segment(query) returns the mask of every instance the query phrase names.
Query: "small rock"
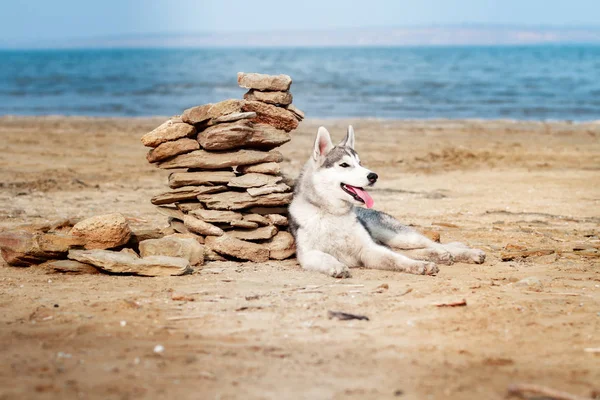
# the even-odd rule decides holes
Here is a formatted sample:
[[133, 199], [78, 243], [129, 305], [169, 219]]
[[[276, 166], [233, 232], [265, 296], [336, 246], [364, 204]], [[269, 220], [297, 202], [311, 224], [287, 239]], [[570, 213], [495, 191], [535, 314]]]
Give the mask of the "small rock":
[[70, 274], [78, 275], [79, 274], [98, 274], [101, 272], [91, 265], [72, 260], [58, 260], [50, 262], [46, 265], [50, 268], [55, 272]]
[[[274, 193], [262, 196], [254, 197], [247, 193], [243, 192], [225, 192], [211, 195], [201, 195], [197, 197], [207, 208], [221, 210], [238, 210], [250, 207], [261, 206], [275, 206], [286, 205], [291, 202], [293, 195], [292, 193]], [[261, 213], [259, 212], [250, 210], [252, 212]]]
[[133, 249], [129, 248], [124, 248], [120, 250], [120, 253], [122, 253], [130, 255], [136, 258], [139, 258], [139, 256]]
[[228, 150], [243, 147], [247, 142], [249, 137], [254, 132], [253, 125], [249, 120], [240, 120], [235, 122], [219, 124], [208, 128], [198, 135], [198, 141], [202, 148], [209, 150]]
[[155, 205], [171, 204], [172, 203], [189, 200], [195, 200], [199, 194], [204, 194], [212, 192], [210, 191], [219, 190], [212, 186], [183, 186], [185, 187], [180, 187], [172, 191], [160, 194], [155, 196], [151, 199], [151, 203]]
[[238, 84], [240, 87], [248, 89], [254, 89], [264, 91], [288, 91], [292, 83], [292, 80], [290, 76], [282, 74], [278, 75], [270, 75], [255, 73], [249, 73], [239, 72], [237, 76]]
[[199, 144], [196, 140], [189, 138], [183, 138], [173, 141], [165, 142], [148, 152], [146, 157], [148, 162], [153, 163], [161, 161], [177, 155], [191, 152], [200, 148]]
[[267, 185], [260, 187], [253, 187], [247, 189], [247, 193], [254, 197], [265, 195], [273, 193], [280, 193], [289, 192], [291, 188], [284, 183], [280, 183], [275, 185]]
[[540, 292], [543, 290], [543, 285], [540, 279], [536, 277], [532, 276], [533, 277], [529, 277], [522, 279], [515, 283], [515, 286], [520, 287], [524, 287], [528, 289], [533, 291]]
[[293, 236], [289, 232], [279, 231], [273, 238], [263, 244], [269, 249], [269, 258], [277, 260], [282, 260], [290, 257], [295, 254], [296, 249]]
[[223, 123], [232, 122], [245, 119], [251, 119], [255, 117], [256, 117], [256, 113], [252, 112], [241, 112], [239, 113], [233, 113], [221, 116], [210, 121], [209, 124], [210, 125], [218, 123]]
[[229, 236], [227, 234], [218, 237], [214, 236], [210, 236], [206, 238], [206, 245], [211, 249], [218, 253], [238, 258], [238, 259], [247, 260], [255, 262], [266, 262], [269, 258], [269, 250], [262, 245], [257, 244], [245, 241]]
[[250, 230], [233, 230], [228, 232], [227, 234], [232, 237], [239, 239], [252, 241], [259, 240], [264, 240], [269, 239], [276, 235], [278, 231], [276, 227], [272, 225], [268, 225], [270, 226], [266, 226]]
[[164, 346], [163, 346], [159, 344], [154, 347], [153, 352], [157, 354], [162, 354], [165, 350]]
[[288, 218], [282, 215], [278, 214], [267, 214], [266, 217], [270, 222], [271, 223], [277, 226], [288, 226]]
[[159, 213], [168, 217], [169, 217], [183, 221], [183, 218], [185, 214], [180, 210], [177, 208], [173, 207], [161, 206], [156, 207], [156, 208]]
[[213, 169], [221, 169], [234, 166], [254, 164], [270, 162], [281, 162], [283, 158], [280, 152], [274, 151], [267, 152], [255, 150], [240, 150], [225, 152], [209, 152], [202, 150], [197, 150], [192, 152], [180, 155], [158, 164], [159, 168], [167, 169], [188, 168]]
[[172, 173], [169, 177], [169, 186], [172, 188], [178, 188], [186, 186], [212, 185], [217, 184], [226, 184], [237, 175], [232, 170], [228, 171], [212, 171], [192, 172]]
[[253, 165], [249, 165], [241, 166], [237, 167], [237, 171], [242, 174], [255, 173], [267, 174], [272, 175], [278, 175], [281, 171], [280, 164], [276, 162], [269, 162], [267, 163], [262, 163]]
[[242, 214], [238, 212], [230, 211], [208, 210], [200, 209], [189, 212], [190, 214], [206, 222], [213, 223], [228, 223], [235, 220], [242, 220]]
[[189, 261], [183, 258], [162, 256], [152, 256], [144, 258], [137, 258], [132, 255], [123, 253], [106, 250], [70, 250], [68, 254], [69, 259], [89, 264], [111, 273], [124, 274], [132, 274], [142, 276], [173, 276], [186, 274], [192, 272]]
[[60, 258], [65, 253], [57, 252], [47, 252], [42, 250], [39, 245], [38, 240], [39, 235], [25, 231], [6, 231], [0, 233], [0, 252], [5, 261], [12, 266], [27, 267], [33, 264], [38, 264], [50, 259]]
[[83, 239], [85, 243], [84, 246], [87, 249], [107, 249], [117, 247], [126, 244], [129, 240], [131, 236], [131, 231], [126, 219], [121, 213], [114, 213], [113, 214], [99, 215], [84, 220], [78, 223], [71, 229], [70, 234], [75, 237]]
[[139, 246], [140, 254], [143, 258], [150, 256], [166, 256], [183, 258], [188, 260], [191, 265], [203, 265], [204, 261], [204, 248], [197, 240], [190, 238], [173, 237], [168, 236], [160, 239], [152, 239], [141, 242]]
[[272, 222], [269, 219], [261, 215], [257, 214], [246, 214], [242, 217], [244, 221], [253, 222], [259, 225], [264, 226], [268, 225]]
[[291, 93], [287, 91], [272, 91], [264, 92], [251, 89], [243, 95], [245, 100], [258, 101], [275, 105], [288, 105], [292, 103], [293, 97]]
[[243, 110], [249, 112], [256, 112], [257, 117], [253, 119], [254, 123], [261, 124], [259, 123], [270, 125], [276, 128], [289, 132], [297, 128], [299, 123], [297, 119], [293, 113], [284, 108], [283, 108], [257, 101], [246, 101], [242, 107]]
[[192, 211], [200, 209], [204, 209], [204, 207], [201, 203], [197, 202], [177, 202], [175, 204], [178, 209], [185, 213], [188, 213]]
[[193, 232], [203, 235], [210, 236], [220, 236], [224, 233], [222, 229], [216, 226], [199, 219], [191, 215], [186, 215], [183, 222], [186, 228]]
[[291, 104], [286, 107], [286, 108], [294, 114], [299, 121], [302, 121], [305, 117], [305, 116], [304, 112], [299, 109], [292, 104]]
[[178, 117], [174, 117], [165, 122], [152, 131], [144, 135], [141, 139], [144, 146], [151, 147], [156, 147], [163, 143], [176, 140], [181, 138], [194, 136], [196, 133], [196, 128], [192, 125], [186, 124]]
[[193, 125], [197, 124], [226, 115], [234, 113], [238, 113], [242, 111], [243, 100], [230, 99], [213, 104], [209, 104], [193, 107], [185, 110], [181, 117], [182, 121]]
[[281, 176], [276, 176], [264, 174], [254, 173], [249, 173], [232, 178], [228, 184], [229, 187], [245, 188], [262, 187], [260, 186], [274, 185], [283, 179]]
[[258, 223], [245, 220], [232, 220], [229, 224], [233, 227], [235, 227], [247, 229], [251, 229], [258, 228]]

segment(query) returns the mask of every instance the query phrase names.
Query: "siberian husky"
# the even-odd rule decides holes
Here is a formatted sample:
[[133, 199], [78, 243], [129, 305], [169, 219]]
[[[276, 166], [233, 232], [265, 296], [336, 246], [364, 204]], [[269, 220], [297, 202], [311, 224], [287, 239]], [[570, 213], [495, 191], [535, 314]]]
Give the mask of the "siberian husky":
[[[289, 209], [290, 230], [295, 238], [299, 263], [304, 269], [317, 271], [338, 278], [350, 277], [349, 268], [362, 267], [411, 273], [433, 275], [439, 271], [437, 264], [451, 264], [456, 261], [481, 264], [485, 259], [485, 253], [477, 249], [472, 249], [461, 243], [440, 244], [429, 239], [385, 213], [372, 210], [373, 200], [365, 189], [374, 185], [379, 177], [376, 173], [362, 166], [359, 156], [354, 149], [355, 137], [353, 127], [349, 126], [347, 135], [337, 146], [333, 145], [328, 131], [323, 126], [318, 129], [313, 152], [296, 183], [294, 197]], [[402, 251], [405, 255], [395, 252]]]

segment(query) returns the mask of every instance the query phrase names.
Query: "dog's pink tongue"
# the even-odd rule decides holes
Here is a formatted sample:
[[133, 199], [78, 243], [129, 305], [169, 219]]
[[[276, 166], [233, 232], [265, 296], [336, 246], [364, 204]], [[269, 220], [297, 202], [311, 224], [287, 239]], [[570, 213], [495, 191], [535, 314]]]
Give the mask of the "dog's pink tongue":
[[363, 200], [367, 208], [372, 208], [374, 204], [374, 201], [370, 195], [365, 190], [361, 189], [362, 188], [347, 186], [352, 189], [351, 190]]

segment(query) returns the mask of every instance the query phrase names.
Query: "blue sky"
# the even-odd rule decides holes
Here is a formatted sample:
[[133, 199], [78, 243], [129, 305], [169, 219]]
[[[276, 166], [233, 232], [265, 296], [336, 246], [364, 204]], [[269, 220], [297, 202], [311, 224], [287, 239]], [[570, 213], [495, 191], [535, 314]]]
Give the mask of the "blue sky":
[[287, 30], [316, 30], [355, 27], [384, 27], [466, 23], [489, 24], [582, 26], [598, 26], [600, 22], [600, 0], [362, 0], [358, 1], [342, 0], [298, 0], [294, 1], [248, 0], [195, 0], [103, 0], [99, 1], [73, 0], [1, 0], [0, 13], [0, 37], [5, 44], [13, 44], [52, 39], [65, 39], [176, 32], [225, 32]]

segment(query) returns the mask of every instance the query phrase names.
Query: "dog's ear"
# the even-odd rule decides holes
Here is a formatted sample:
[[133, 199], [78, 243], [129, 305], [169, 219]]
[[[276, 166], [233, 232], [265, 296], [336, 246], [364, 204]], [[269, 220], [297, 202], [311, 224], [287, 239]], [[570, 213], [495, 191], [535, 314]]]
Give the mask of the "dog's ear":
[[321, 126], [318, 130], [314, 146], [313, 158], [316, 162], [320, 157], [324, 157], [333, 147], [330, 135], [326, 128]]
[[354, 130], [351, 124], [348, 127], [347, 133], [343, 140], [340, 142], [339, 146], [345, 146], [354, 149], [355, 141], [355, 137]]

